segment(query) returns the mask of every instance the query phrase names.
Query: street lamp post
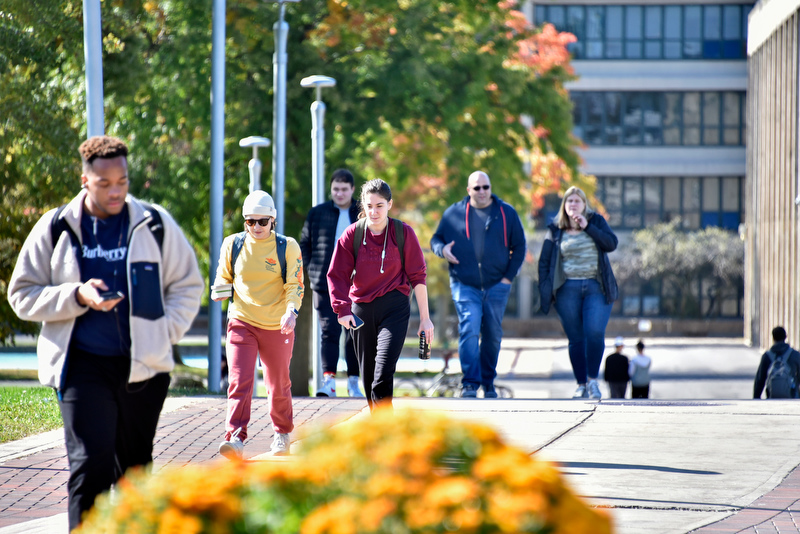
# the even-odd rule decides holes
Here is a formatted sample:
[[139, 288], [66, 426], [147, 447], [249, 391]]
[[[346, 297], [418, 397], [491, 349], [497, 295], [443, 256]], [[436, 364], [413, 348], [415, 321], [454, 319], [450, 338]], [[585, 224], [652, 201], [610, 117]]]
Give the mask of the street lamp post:
[[[261, 189], [260, 179], [262, 168], [261, 162], [258, 158], [258, 148], [271, 146], [268, 138], [256, 136], [250, 136], [239, 140], [239, 146], [245, 148], [252, 148], [252, 157], [249, 161], [248, 166], [250, 182], [249, 183], [249, 193]], [[252, 396], [255, 399], [258, 395], [258, 371], [259, 359], [257, 357], [254, 372], [254, 384]]]
[[248, 164], [249, 176], [250, 180], [249, 187], [250, 192], [261, 189], [261, 184], [260, 179], [262, 168], [262, 164], [258, 157], [258, 148], [265, 147], [269, 147], [271, 143], [269, 138], [255, 136], [250, 136], [239, 140], [239, 146], [245, 148], [252, 148], [252, 157]]
[[[335, 86], [336, 80], [330, 77], [319, 75], [315, 75], [301, 79], [301, 87], [316, 89], [316, 99], [311, 105], [312, 127], [311, 135], [312, 139], [312, 207], [325, 202], [324, 152], [325, 148], [325, 141], [324, 118], [326, 109], [325, 105], [321, 100], [321, 88]], [[323, 375], [321, 371], [321, 329], [317, 313], [312, 313], [311, 343], [312, 351], [312, 377], [315, 394], [321, 388]]]
[[276, 231], [284, 234], [285, 159], [286, 117], [287, 49], [288, 23], [284, 22], [285, 4], [289, 2], [296, 3], [301, 0], [267, 0], [278, 3], [279, 9], [279, 20], [273, 25], [275, 45], [275, 51], [273, 57], [273, 87], [274, 93], [273, 116], [273, 131], [272, 190], [272, 194], [277, 212], [276, 223]]

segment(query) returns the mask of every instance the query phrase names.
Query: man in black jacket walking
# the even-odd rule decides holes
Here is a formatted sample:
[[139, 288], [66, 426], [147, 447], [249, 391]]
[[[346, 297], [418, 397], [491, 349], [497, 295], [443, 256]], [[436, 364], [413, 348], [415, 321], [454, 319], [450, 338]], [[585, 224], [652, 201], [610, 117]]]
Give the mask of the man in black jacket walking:
[[[319, 315], [320, 326], [322, 331], [321, 354], [323, 373], [323, 384], [316, 396], [336, 396], [334, 379], [339, 358], [339, 341], [342, 329], [331, 306], [327, 283], [327, 274], [337, 241], [347, 227], [358, 219], [359, 204], [353, 200], [354, 188], [354, 177], [347, 169], [337, 169], [331, 176], [331, 200], [313, 207], [308, 214], [301, 233], [300, 244], [303, 261], [313, 294], [313, 305]], [[359, 370], [350, 331], [346, 332], [345, 354], [348, 378], [348, 392], [351, 397], [364, 397], [359, 388]]]
[[604, 372], [605, 381], [609, 384], [610, 394], [610, 398], [625, 398], [628, 383], [630, 379], [628, 370], [629, 366], [629, 361], [628, 357], [621, 353], [624, 346], [624, 339], [619, 335], [615, 341], [615, 352], [606, 357]]
[[[783, 327], [779, 326], [771, 330], [774, 343], [770, 349], [763, 354], [754, 382], [754, 399], [760, 399], [766, 385], [767, 398], [797, 398], [800, 381], [800, 353], [792, 348], [786, 341], [787, 334]], [[774, 361], [780, 357], [782, 365], [786, 366], [788, 377], [786, 377], [791, 384], [770, 384], [770, 369]], [[772, 391], [773, 386], [777, 389], [791, 389], [790, 394], [782, 394], [777, 391]], [[772, 380], [779, 381], [784, 380], [780, 377]], [[783, 373], [774, 373], [774, 375], [783, 375]]]

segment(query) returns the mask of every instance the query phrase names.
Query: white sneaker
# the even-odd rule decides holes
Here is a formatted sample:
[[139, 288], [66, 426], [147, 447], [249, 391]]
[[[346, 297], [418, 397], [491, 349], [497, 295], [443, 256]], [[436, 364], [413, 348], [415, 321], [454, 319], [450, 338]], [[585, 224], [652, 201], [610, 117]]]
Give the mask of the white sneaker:
[[271, 447], [270, 451], [273, 456], [282, 456], [290, 454], [290, 442], [288, 433], [276, 433]]
[[601, 399], [602, 395], [597, 381], [596, 379], [590, 379], [587, 386], [588, 393], [588, 397], [592, 399]]
[[230, 460], [241, 459], [243, 454], [243, 442], [238, 436], [234, 436], [228, 441], [223, 441], [219, 447], [219, 453]]
[[335, 384], [335, 379], [333, 375], [324, 376], [322, 385], [316, 393], [316, 397], [336, 397]]
[[573, 398], [588, 398], [589, 393], [588, 392], [586, 385], [579, 385], [577, 389], [575, 391], [573, 395]]
[[363, 398], [364, 396], [360, 389], [359, 384], [359, 376], [348, 376], [348, 395], [351, 397], [359, 397]]

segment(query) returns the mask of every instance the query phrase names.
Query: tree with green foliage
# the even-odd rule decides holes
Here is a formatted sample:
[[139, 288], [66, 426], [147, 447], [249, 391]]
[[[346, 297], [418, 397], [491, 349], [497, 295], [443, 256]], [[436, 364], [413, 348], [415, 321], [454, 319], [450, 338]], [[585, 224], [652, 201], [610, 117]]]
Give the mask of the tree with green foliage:
[[[290, 26], [288, 47], [285, 230], [297, 236], [311, 203], [311, 92], [299, 86], [302, 78], [315, 73], [335, 77], [337, 86], [326, 91], [327, 168], [350, 167], [360, 182], [379, 176], [391, 184], [403, 217], [420, 226], [421, 241], [425, 244], [445, 207], [462, 196], [467, 175], [478, 167], [488, 172], [498, 193], [524, 212], [536, 207], [543, 195], [574, 181], [592, 189], [591, 181], [577, 172], [576, 140], [571, 135], [571, 105], [563, 84], [572, 77], [565, 45], [574, 38], [551, 28], [532, 28], [511, 1], [463, 0], [307, 0], [287, 5], [285, 18]], [[164, 206], [175, 216], [195, 248], [204, 273], [215, 266], [208, 266], [210, 146], [211, 1], [105, 0], [102, 5], [103, 62], [106, 130], [130, 143], [131, 194]], [[72, 198], [78, 187], [80, 168], [76, 147], [85, 135], [82, 8], [81, 0], [38, 2], [5, 0], [0, 8], [0, 110], [5, 118], [0, 130], [0, 171], [2, 194], [0, 280], [7, 281], [21, 243], [40, 214]], [[247, 192], [249, 151], [239, 148], [238, 139], [251, 135], [272, 136], [272, 60], [277, 7], [261, 0], [227, 1], [225, 128], [225, 234], [241, 229], [241, 203]], [[4, 282], [0, 282], [0, 340], [31, 327], [16, 320], [7, 304]], [[271, 155], [262, 150], [264, 190], [271, 188]]]
[[[691, 317], [712, 316], [717, 312], [724, 298], [738, 295], [738, 291], [743, 285], [744, 263], [744, 243], [736, 233], [716, 227], [711, 227], [694, 231], [685, 231], [680, 229], [680, 219], [664, 223], [633, 232], [631, 241], [620, 249], [613, 264], [613, 268], [620, 287], [628, 280], [638, 278], [644, 281], [659, 280], [664, 287], [662, 307], [671, 315], [678, 317]], [[705, 295], [709, 300], [708, 307], [703, 314], [694, 289], [701, 280], [705, 281]]]

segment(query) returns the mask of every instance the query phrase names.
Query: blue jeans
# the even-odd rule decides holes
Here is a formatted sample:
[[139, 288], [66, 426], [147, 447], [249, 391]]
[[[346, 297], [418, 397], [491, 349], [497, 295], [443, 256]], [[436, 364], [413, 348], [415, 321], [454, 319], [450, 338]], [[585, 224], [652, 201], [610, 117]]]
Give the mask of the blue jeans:
[[605, 332], [610, 316], [612, 305], [607, 303], [599, 281], [592, 279], [572, 279], [566, 281], [556, 292], [555, 307], [569, 342], [569, 355], [575, 378], [579, 384], [584, 384], [589, 379], [597, 379], [605, 345]]
[[485, 391], [491, 390], [496, 374], [496, 367], [503, 333], [502, 328], [502, 321], [509, 296], [511, 285], [499, 283], [485, 290], [478, 289], [451, 279], [451, 291], [459, 321], [459, 357], [463, 374], [462, 383], [477, 387], [482, 385]]

